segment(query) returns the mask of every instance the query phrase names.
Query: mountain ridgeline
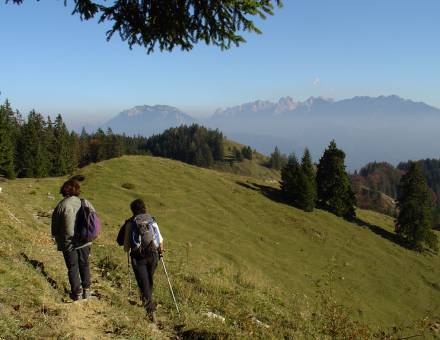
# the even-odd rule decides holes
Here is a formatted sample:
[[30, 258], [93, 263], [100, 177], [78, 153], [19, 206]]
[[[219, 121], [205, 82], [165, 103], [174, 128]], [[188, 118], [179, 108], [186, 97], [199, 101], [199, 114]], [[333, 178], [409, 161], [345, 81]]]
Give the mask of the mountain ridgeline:
[[154, 134], [158, 134], [171, 127], [177, 127], [181, 125], [190, 125], [196, 122], [196, 120], [187, 114], [176, 108], [165, 105], [159, 105], [151, 106], [145, 105], [143, 106], [137, 106], [131, 109], [125, 110], [110, 120], [101, 127], [104, 129], [111, 128], [113, 132], [120, 134], [125, 134], [130, 136], [137, 135], [149, 137]]
[[243, 144], [250, 145], [267, 155], [277, 145], [283, 153], [291, 153], [293, 145], [295, 153], [300, 154], [307, 146], [315, 160], [322, 153], [322, 147], [334, 138], [347, 154], [347, 165], [350, 170], [358, 169], [372, 160], [384, 160], [395, 165], [402, 160], [438, 157], [439, 145], [436, 126], [440, 126], [440, 110], [424, 103], [404, 99], [394, 96], [361, 97], [339, 100], [312, 97], [304, 101], [296, 101], [289, 97], [282, 98], [277, 102], [259, 100], [229, 108], [216, 110], [212, 116], [204, 119], [196, 119], [178, 109], [167, 106], [141, 106], [125, 111], [102, 126], [105, 130], [109, 126], [114, 132], [148, 136], [160, 132], [167, 128], [195, 122], [214, 129], [218, 129], [230, 138]]
[[46, 120], [42, 115], [34, 111], [28, 115], [27, 120], [23, 119], [18, 111], [14, 111], [7, 100], [4, 105], [0, 105], [0, 148], [1, 152], [0, 161], [0, 176], [9, 178], [22, 177], [37, 177], [60, 176], [73, 172], [76, 168], [85, 166], [89, 164], [126, 155], [151, 155], [169, 158], [202, 167], [211, 167], [215, 165], [222, 169], [227, 170], [235, 165], [234, 163], [252, 159], [254, 151], [248, 146], [229, 146], [225, 153], [225, 146], [228, 142], [220, 131], [206, 128], [196, 124], [188, 125], [182, 125], [176, 128], [171, 128], [150, 137], [136, 136], [130, 136], [114, 133], [109, 127], [106, 131], [99, 129], [92, 133], [87, 133], [84, 128], [81, 134], [68, 131], [61, 115], [57, 116], [53, 124], [49, 116]]

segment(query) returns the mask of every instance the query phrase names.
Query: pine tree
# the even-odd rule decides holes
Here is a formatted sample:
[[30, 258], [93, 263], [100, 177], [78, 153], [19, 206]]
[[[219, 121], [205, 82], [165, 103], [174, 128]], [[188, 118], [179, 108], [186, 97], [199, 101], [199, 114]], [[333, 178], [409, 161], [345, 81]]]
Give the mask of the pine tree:
[[242, 153], [238, 148], [234, 146], [232, 151], [234, 159], [238, 162], [242, 162], [244, 158], [244, 157]]
[[83, 126], [81, 133], [79, 137], [79, 167], [81, 167], [85, 166], [91, 162], [89, 146], [89, 141], [90, 137], [87, 133], [84, 127]]
[[304, 152], [303, 157], [301, 163], [301, 175], [299, 178], [300, 182], [299, 183], [299, 207], [304, 210], [311, 212], [315, 207], [317, 195], [316, 188], [316, 176], [310, 153], [307, 147]]
[[36, 111], [31, 111], [28, 117], [27, 123], [23, 127], [22, 137], [20, 140], [21, 168], [21, 176], [26, 177], [44, 177], [49, 175], [50, 164], [48, 154], [46, 142], [45, 127], [46, 124], [42, 115], [35, 112]]
[[[175, 1], [156, 1], [146, 0], [105, 2], [94, 0], [75, 0], [72, 15], [78, 15], [81, 20], [95, 19], [99, 23], [104, 23], [107, 30], [107, 41], [115, 35], [127, 42], [130, 48], [137, 45], [144, 47], [149, 54], [157, 47], [162, 51], [171, 51], [177, 47], [188, 52], [199, 42], [219, 47], [223, 50], [234, 46], [238, 46], [246, 41], [242, 36], [242, 32], [249, 32], [261, 33], [255, 22], [255, 17], [265, 19], [267, 15], [273, 15], [275, 6], [282, 7], [282, 0], [258, 0], [200, 1], [195, 0]], [[10, 2], [17, 4], [22, 4], [24, 0], [11, 0]]]
[[57, 142], [55, 137], [53, 124], [50, 117], [48, 116], [46, 125], [45, 142], [46, 148], [48, 152], [49, 170], [49, 175], [52, 176], [56, 176], [58, 175], [56, 169], [57, 168], [55, 163], [56, 159], [57, 149]]
[[241, 154], [243, 155], [243, 158], [250, 160], [252, 160], [253, 153], [251, 147], [249, 146], [243, 146], [241, 150]]
[[12, 123], [10, 117], [10, 107], [8, 102], [6, 100], [5, 105], [0, 105], [0, 175], [10, 179], [15, 178], [14, 152], [15, 148], [13, 139], [13, 135], [11, 133]]
[[68, 139], [68, 154], [69, 156], [67, 160], [67, 172], [69, 173], [73, 173], [78, 166], [79, 165], [80, 151], [80, 143], [78, 135], [74, 132], [72, 131], [69, 136]]
[[61, 115], [57, 115], [55, 122], [53, 132], [54, 130], [55, 144], [54, 152], [53, 159], [54, 157], [53, 166], [53, 176], [60, 176], [65, 175], [68, 171], [68, 165], [70, 156], [69, 153], [69, 133], [63, 120]]
[[294, 153], [289, 156], [287, 164], [281, 169], [281, 180], [280, 184], [283, 195], [286, 201], [294, 206], [298, 207], [298, 195], [299, 184], [301, 173], [300, 165]]
[[356, 216], [355, 213], [355, 197], [351, 187], [349, 177], [345, 170], [344, 159], [345, 161], [345, 154], [342, 150], [338, 149], [334, 140], [333, 140], [325, 151], [319, 162], [316, 176], [317, 188], [317, 205], [321, 208], [329, 211], [348, 220], [354, 220]]
[[399, 186], [398, 203], [397, 205], [399, 212], [396, 222], [396, 232], [405, 238], [409, 246], [416, 250], [423, 251], [423, 243], [435, 251], [438, 251], [438, 241], [437, 237], [432, 230], [432, 213], [433, 203], [431, 194], [424, 178], [420, 164], [416, 163], [411, 163], [407, 172], [401, 179]]
[[271, 155], [269, 161], [269, 167], [273, 169], [280, 170], [283, 166], [284, 165], [283, 163], [282, 156], [277, 146], [276, 146], [273, 153]]

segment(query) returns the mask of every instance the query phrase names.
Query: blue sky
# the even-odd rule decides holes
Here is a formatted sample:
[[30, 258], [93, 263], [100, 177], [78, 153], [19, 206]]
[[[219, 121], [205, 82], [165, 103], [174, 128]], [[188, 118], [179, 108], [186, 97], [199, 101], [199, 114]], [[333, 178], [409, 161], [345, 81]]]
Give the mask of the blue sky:
[[440, 19], [440, 0], [374, 0], [366, 1], [344, 0], [286, 0], [283, 9], [259, 24], [264, 34], [245, 36], [248, 42], [240, 47], [226, 51], [210, 46], [199, 45], [191, 52], [176, 51], [147, 55], [142, 48], [131, 49], [116, 36], [108, 43], [105, 38], [106, 27], [92, 22], [81, 22], [78, 16], [70, 16], [71, 6], [64, 7], [63, 1], [26, 1], [22, 6], [0, 3], [0, 81], [1, 101], [8, 97], [14, 106], [24, 113], [33, 108], [45, 114], [63, 113], [68, 120], [97, 121], [113, 116], [122, 110], [138, 105], [170, 104], [196, 116], [210, 114], [215, 108], [231, 106], [258, 99], [276, 100], [285, 95], [302, 101], [310, 96], [323, 96], [338, 99], [361, 95], [395, 94], [440, 107]]

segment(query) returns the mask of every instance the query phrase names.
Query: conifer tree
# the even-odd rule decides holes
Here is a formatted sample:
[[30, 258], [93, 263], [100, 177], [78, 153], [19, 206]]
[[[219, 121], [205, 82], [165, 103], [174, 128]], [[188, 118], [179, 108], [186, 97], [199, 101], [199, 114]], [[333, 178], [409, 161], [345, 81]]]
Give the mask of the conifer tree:
[[63, 120], [61, 115], [57, 115], [55, 122], [53, 131], [54, 135], [55, 143], [53, 159], [53, 176], [61, 176], [66, 174], [68, 170], [68, 165], [70, 156], [69, 153], [69, 133]]
[[356, 216], [355, 213], [355, 197], [351, 187], [349, 177], [345, 170], [344, 159], [345, 161], [345, 154], [342, 150], [338, 149], [334, 139], [325, 151], [319, 162], [316, 176], [317, 188], [317, 205], [321, 208], [329, 211], [348, 220], [354, 220]]
[[271, 155], [269, 161], [269, 167], [274, 169], [279, 170], [283, 167], [284, 164], [283, 163], [282, 156], [277, 146], [276, 146], [273, 153]]
[[79, 137], [79, 167], [83, 167], [91, 162], [89, 146], [89, 141], [90, 137], [87, 133], [84, 127], [83, 126], [81, 133]]
[[280, 184], [283, 195], [286, 201], [294, 206], [298, 207], [298, 195], [299, 185], [301, 173], [300, 165], [294, 153], [292, 153], [289, 157], [287, 162], [281, 170], [281, 180]]
[[315, 207], [317, 195], [316, 180], [316, 175], [309, 150], [306, 148], [303, 155], [301, 163], [301, 175], [299, 178], [299, 207], [306, 211], [312, 211]]
[[58, 175], [56, 169], [55, 161], [56, 157], [57, 142], [55, 137], [53, 124], [50, 117], [48, 115], [47, 120], [45, 132], [45, 146], [47, 150], [48, 154], [49, 170], [49, 175], [52, 176], [56, 176]]
[[[177, 1], [163, 0], [159, 1], [145, 0], [128, 1], [122, 0], [109, 2], [93, 0], [73, 0], [74, 8], [72, 15], [78, 15], [81, 20], [96, 19], [96, 23], [104, 23], [107, 28], [107, 40], [110, 40], [113, 35], [117, 35], [131, 47], [138, 45], [145, 47], [148, 54], [153, 52], [156, 47], [163, 51], [172, 51], [175, 47], [187, 51], [191, 50], [197, 42], [203, 42], [209, 45], [217, 46], [224, 50], [233, 46], [237, 46], [246, 41], [242, 36], [242, 32], [253, 33], [262, 33], [254, 21], [256, 16], [260, 19], [265, 19], [267, 15], [272, 15], [276, 6], [282, 7], [282, 0], [258, 0], [200, 1], [195, 0]], [[22, 4], [25, 0], [5, 0], [17, 4]]]
[[21, 171], [21, 176], [26, 177], [46, 177], [49, 173], [50, 165], [46, 143], [45, 126], [46, 125], [42, 115], [35, 112], [36, 111], [31, 111], [28, 117], [27, 123], [23, 127], [22, 139], [20, 139]]
[[233, 155], [234, 159], [238, 162], [242, 162], [244, 157], [243, 156], [242, 152], [238, 148], [234, 146], [233, 149]]
[[253, 153], [251, 147], [249, 146], [244, 146], [243, 148], [242, 146], [241, 153], [245, 159], [252, 160]]
[[438, 241], [437, 237], [432, 230], [432, 213], [433, 203], [431, 194], [424, 178], [420, 164], [412, 162], [407, 172], [401, 179], [399, 186], [398, 203], [397, 205], [399, 212], [396, 223], [395, 229], [397, 233], [405, 238], [409, 246], [415, 250], [422, 251], [424, 244], [435, 251], [438, 251]]
[[13, 136], [11, 133], [12, 124], [10, 117], [9, 108], [9, 104], [6, 100], [5, 105], [0, 105], [0, 175], [10, 179], [15, 178], [14, 153], [14, 145]]
[[78, 135], [74, 132], [72, 131], [69, 136], [68, 139], [68, 154], [69, 156], [67, 160], [67, 172], [69, 173], [73, 173], [78, 166], [79, 165], [80, 149], [80, 144]]

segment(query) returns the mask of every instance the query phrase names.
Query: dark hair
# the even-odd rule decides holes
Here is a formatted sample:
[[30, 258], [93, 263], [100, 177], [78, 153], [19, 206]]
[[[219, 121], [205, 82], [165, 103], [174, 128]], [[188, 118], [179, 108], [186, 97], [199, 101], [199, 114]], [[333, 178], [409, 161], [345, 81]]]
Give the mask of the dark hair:
[[75, 179], [70, 179], [67, 181], [61, 186], [60, 191], [63, 197], [78, 196], [80, 195], [80, 186], [79, 182]]
[[131, 201], [130, 207], [133, 214], [133, 215], [144, 214], [146, 213], [146, 207], [144, 201], [141, 199], [137, 199], [132, 202]]

